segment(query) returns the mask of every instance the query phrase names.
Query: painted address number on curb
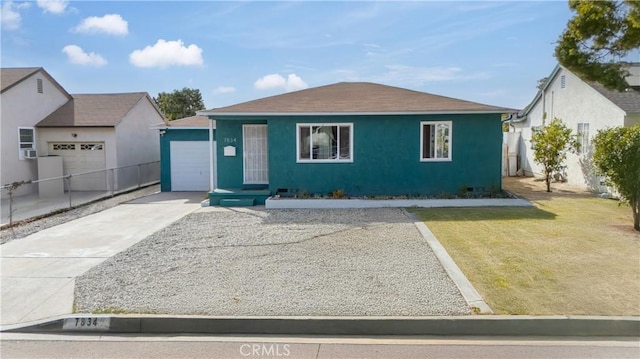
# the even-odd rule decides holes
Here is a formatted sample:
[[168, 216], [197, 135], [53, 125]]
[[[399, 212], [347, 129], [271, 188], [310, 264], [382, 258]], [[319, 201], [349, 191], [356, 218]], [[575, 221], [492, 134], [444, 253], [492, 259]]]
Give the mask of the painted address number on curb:
[[75, 318], [66, 318], [63, 323], [63, 330], [104, 330], [110, 328], [110, 317], [77, 317]]

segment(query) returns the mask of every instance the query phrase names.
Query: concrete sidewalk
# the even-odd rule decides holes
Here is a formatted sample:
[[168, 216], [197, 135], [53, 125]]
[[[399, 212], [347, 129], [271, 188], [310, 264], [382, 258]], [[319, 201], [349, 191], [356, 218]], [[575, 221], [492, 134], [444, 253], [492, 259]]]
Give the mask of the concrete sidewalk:
[[75, 278], [119, 252], [123, 251], [146, 237], [199, 208], [203, 193], [158, 193], [94, 214], [41, 231], [26, 237], [0, 246], [1, 288], [1, 301], [0, 324], [5, 325], [38, 320], [71, 313], [73, 308]]

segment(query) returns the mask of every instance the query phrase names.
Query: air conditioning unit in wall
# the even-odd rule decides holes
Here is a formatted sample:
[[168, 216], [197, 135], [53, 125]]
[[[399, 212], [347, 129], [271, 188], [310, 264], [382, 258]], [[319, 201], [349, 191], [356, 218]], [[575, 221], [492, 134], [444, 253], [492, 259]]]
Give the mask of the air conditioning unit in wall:
[[24, 158], [27, 159], [35, 159], [37, 158], [37, 154], [36, 150], [32, 149], [23, 149], [22, 152]]

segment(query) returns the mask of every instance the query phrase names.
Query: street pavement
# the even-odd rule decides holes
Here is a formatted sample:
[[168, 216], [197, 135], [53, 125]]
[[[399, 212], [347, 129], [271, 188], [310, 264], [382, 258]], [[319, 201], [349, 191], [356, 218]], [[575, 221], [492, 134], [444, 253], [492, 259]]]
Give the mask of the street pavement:
[[4, 358], [150, 358], [305, 358], [324, 359], [351, 358], [561, 358], [640, 358], [640, 344], [636, 338], [584, 338], [520, 337], [516, 339], [501, 337], [282, 337], [257, 336], [253, 337], [223, 336], [212, 337], [163, 335], [159, 336], [137, 336], [115, 335], [104, 336], [23, 334], [3, 333], [0, 354]]
[[46, 229], [23, 238], [6, 243], [0, 247], [1, 301], [0, 324], [4, 325], [29, 322], [72, 313], [73, 307], [75, 278], [114, 255], [126, 249], [155, 232], [199, 208], [203, 193], [186, 193], [159, 193], [132, 201], [101, 212]]

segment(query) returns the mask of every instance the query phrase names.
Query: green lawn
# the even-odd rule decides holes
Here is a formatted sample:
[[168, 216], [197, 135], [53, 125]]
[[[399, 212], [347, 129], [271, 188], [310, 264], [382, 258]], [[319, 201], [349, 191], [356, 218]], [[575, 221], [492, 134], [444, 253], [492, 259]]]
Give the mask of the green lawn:
[[496, 314], [535, 314], [640, 315], [640, 234], [632, 230], [631, 211], [628, 206], [619, 206], [616, 201], [569, 193], [528, 196], [534, 199], [535, 208], [476, 208], [412, 209], [429, 227]]

